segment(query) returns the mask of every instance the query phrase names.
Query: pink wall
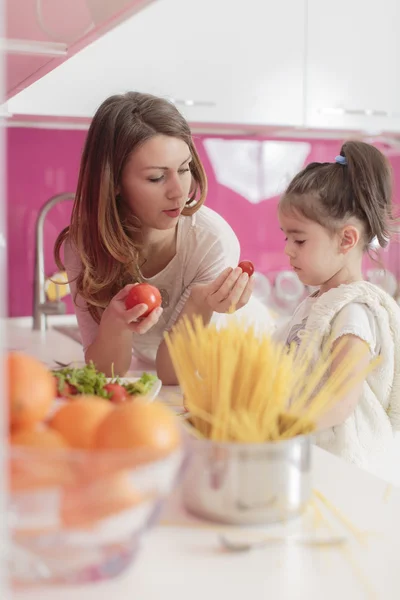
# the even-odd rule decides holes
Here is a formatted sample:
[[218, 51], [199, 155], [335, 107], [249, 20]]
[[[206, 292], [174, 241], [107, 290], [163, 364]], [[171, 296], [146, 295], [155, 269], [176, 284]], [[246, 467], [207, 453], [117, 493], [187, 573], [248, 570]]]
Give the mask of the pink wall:
[[[34, 258], [34, 229], [38, 210], [54, 194], [75, 191], [81, 152], [87, 131], [16, 128], [9, 128], [7, 144], [8, 176], [8, 228], [9, 312], [10, 316], [32, 315]], [[217, 182], [212, 166], [203, 146], [204, 136], [196, 136], [196, 143], [207, 172], [209, 180], [208, 204], [226, 218], [238, 235], [242, 248], [242, 256], [253, 259], [258, 271], [266, 273], [288, 267], [283, 251], [283, 236], [279, 228], [276, 217], [277, 198], [268, 199], [258, 204], [251, 204], [239, 194]], [[69, 201], [57, 206], [48, 214], [45, 230], [45, 259], [46, 275], [50, 276], [56, 269], [52, 255], [54, 242], [60, 230], [68, 223], [71, 206]], [[338, 141], [324, 140], [307, 140], [311, 145], [311, 151], [306, 161], [332, 161], [340, 148]], [[386, 265], [400, 276], [399, 245], [393, 245], [385, 257]], [[400, 181], [400, 155], [391, 156], [398, 190]], [[71, 311], [71, 302], [68, 298], [68, 310]]]
[[[75, 190], [79, 165], [79, 160], [86, 132], [82, 131], [54, 130], [46, 129], [9, 128], [7, 132], [7, 140], [8, 240], [8, 291], [10, 316], [32, 315], [33, 295], [35, 238], [35, 223], [39, 209], [50, 197], [56, 194]], [[52, 248], [59, 231], [68, 223], [72, 202], [66, 202], [56, 206], [48, 215], [45, 226], [45, 264], [46, 276], [55, 272], [55, 264], [52, 255]]]

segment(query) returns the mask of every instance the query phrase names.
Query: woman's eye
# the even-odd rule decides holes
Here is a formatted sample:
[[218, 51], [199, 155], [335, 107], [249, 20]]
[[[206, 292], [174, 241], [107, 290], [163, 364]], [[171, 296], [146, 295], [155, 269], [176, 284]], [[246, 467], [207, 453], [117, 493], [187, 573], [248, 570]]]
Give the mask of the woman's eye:
[[161, 176], [157, 178], [149, 178], [149, 181], [154, 182], [160, 182], [164, 177], [164, 175]]
[[303, 245], [305, 242], [305, 240], [299, 241], [301, 240], [298, 240], [294, 242], [299, 245]]
[[183, 173], [189, 172], [191, 170], [188, 168], [186, 169], [182, 169], [178, 172], [182, 174]]

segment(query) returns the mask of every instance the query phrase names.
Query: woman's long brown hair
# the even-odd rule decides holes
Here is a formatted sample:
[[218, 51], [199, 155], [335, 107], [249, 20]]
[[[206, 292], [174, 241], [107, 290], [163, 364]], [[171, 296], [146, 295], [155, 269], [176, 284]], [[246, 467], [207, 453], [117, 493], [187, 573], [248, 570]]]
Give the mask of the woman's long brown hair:
[[77, 294], [86, 302], [90, 314], [99, 323], [103, 309], [124, 285], [140, 280], [138, 263], [140, 250], [138, 239], [140, 224], [133, 214], [127, 211], [117, 192], [124, 166], [134, 149], [152, 137], [160, 134], [178, 138], [184, 141], [190, 149], [192, 157], [190, 168], [193, 182], [190, 197], [182, 214], [190, 215], [197, 211], [205, 201], [207, 186], [206, 175], [193, 142], [189, 126], [175, 106], [167, 100], [150, 95], [136, 92], [129, 92], [122, 95], [115, 95], [104, 101], [95, 114], [89, 128], [82, 156], [76, 194], [72, 212], [70, 225], [61, 232], [56, 241], [54, 251], [55, 260], [59, 269], [65, 269], [61, 256], [61, 246], [67, 239], [80, 258], [83, 267], [76, 279]]

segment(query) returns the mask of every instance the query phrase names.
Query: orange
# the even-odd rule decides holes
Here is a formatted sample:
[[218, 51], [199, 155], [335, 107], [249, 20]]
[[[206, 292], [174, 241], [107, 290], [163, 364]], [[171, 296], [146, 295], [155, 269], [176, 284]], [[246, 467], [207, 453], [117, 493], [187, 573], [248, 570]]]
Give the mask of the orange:
[[43, 426], [42, 428], [37, 427], [33, 428], [18, 430], [10, 436], [10, 444], [16, 446], [26, 446], [49, 449], [53, 448], [66, 448], [67, 444], [63, 437], [56, 431]]
[[40, 361], [26, 354], [15, 352], [11, 352], [6, 355], [6, 362], [5, 367], [8, 389], [9, 413], [10, 427], [14, 429], [29, 426], [45, 418], [56, 395], [56, 384], [55, 379], [49, 370]]
[[178, 422], [174, 414], [166, 407], [160, 403], [145, 403], [137, 400], [119, 405], [105, 418], [98, 428], [94, 438], [94, 447], [101, 450], [116, 449], [139, 449], [148, 451], [152, 458], [166, 455], [180, 445], [180, 435]]
[[59, 432], [71, 447], [81, 449], [91, 448], [93, 445], [93, 440], [96, 430], [105, 417], [114, 411], [114, 405], [108, 400], [94, 396], [81, 396], [72, 402], [64, 405], [54, 414], [49, 423], [50, 427]]
[[65, 527], [90, 527], [100, 520], [129, 509], [140, 503], [144, 498], [133, 488], [127, 471], [120, 471], [79, 485], [66, 487], [63, 491], [61, 499], [61, 521]]
[[10, 436], [11, 445], [9, 454], [10, 460], [10, 482], [12, 491], [24, 491], [39, 488], [59, 486], [71, 484], [75, 481], [75, 477], [72, 466], [69, 461], [69, 456], [67, 443], [58, 432], [54, 431], [43, 425], [39, 425], [28, 429], [20, 430]]

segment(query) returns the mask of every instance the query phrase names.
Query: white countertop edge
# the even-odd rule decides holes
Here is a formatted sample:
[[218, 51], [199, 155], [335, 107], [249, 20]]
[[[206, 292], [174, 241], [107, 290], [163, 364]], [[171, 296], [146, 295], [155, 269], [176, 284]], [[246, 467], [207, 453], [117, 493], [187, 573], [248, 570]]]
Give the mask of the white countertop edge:
[[[51, 315], [47, 316], [48, 327], [54, 326], [61, 325], [77, 325], [77, 320], [75, 314], [68, 314], [64, 315]], [[26, 328], [32, 328], [33, 324], [33, 316], [25, 316], [21, 317], [8, 317], [5, 321], [11, 325]]]

